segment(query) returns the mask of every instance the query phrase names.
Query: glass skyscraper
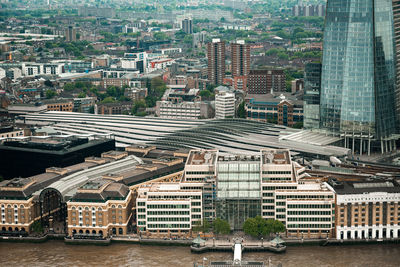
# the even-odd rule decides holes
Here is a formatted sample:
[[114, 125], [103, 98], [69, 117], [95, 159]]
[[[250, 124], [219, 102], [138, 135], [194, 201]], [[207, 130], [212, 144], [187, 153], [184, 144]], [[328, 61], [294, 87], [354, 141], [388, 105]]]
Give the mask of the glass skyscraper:
[[320, 108], [320, 127], [328, 133], [345, 138], [346, 147], [352, 148], [353, 152], [370, 153], [371, 145], [376, 147], [380, 146], [382, 152], [391, 150], [395, 145], [393, 136], [396, 132], [396, 103], [395, 99], [396, 81], [396, 59], [393, 14], [393, 3], [389, 0], [328, 0], [324, 34]]

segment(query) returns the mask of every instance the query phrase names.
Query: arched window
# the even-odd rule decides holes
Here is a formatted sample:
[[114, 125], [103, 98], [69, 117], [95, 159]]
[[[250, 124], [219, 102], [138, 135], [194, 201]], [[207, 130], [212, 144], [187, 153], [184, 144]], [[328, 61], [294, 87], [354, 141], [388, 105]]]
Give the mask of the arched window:
[[78, 210], [82, 210], [82, 207], [79, 207]]
[[79, 230], [79, 234], [83, 234], [83, 230]]
[[95, 207], [92, 207], [92, 211], [95, 211]]
[[89, 208], [87, 207], [85, 207], [85, 210], [89, 210]]
[[20, 209], [24, 209], [24, 205], [20, 205]]
[[122, 235], [123, 233], [123, 229], [121, 228], [119, 228], [119, 234]]
[[118, 208], [121, 209], [122, 209], [122, 205], [118, 205]]
[[14, 205], [14, 209], [17, 209], [19, 207], [16, 205]]
[[112, 205], [111, 208], [115, 209], [117, 207], [114, 205]]
[[90, 231], [88, 230], [85, 231], [86, 234], [90, 234]]
[[92, 230], [92, 234], [96, 234], [96, 230]]
[[100, 207], [99, 206], [98, 211], [102, 211], [102, 208]]
[[11, 208], [11, 205], [8, 205], [7, 208]]
[[72, 210], [76, 210], [76, 208], [74, 207], [72, 207]]

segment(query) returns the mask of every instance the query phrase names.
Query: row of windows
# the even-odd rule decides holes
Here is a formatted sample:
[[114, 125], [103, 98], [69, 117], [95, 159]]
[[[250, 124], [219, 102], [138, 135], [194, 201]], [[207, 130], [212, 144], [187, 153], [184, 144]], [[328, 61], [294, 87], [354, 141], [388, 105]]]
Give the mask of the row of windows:
[[284, 199], [288, 198], [293, 199], [311, 199], [328, 198], [333, 198], [333, 195], [277, 195], [276, 198], [279, 199]]
[[297, 189], [297, 186], [263, 186], [262, 190], [263, 189], [265, 191], [283, 190], [292, 189]]
[[154, 218], [148, 218], [149, 223], [150, 222], [159, 221], [170, 221], [168, 222], [173, 221], [190, 221], [190, 218], [188, 217], [156, 217]]
[[147, 211], [147, 215], [189, 215], [190, 212], [188, 211]]
[[262, 202], [265, 203], [274, 203], [274, 199], [263, 199]]
[[288, 209], [311, 209], [309, 208], [313, 209], [316, 208], [327, 209], [331, 208], [331, 205], [329, 204], [288, 204]]
[[214, 175], [214, 172], [206, 171], [186, 171], [186, 175]]
[[148, 224], [147, 227], [150, 228], [154, 228], [152, 229], [157, 228], [190, 228], [190, 224]]
[[274, 193], [263, 193], [263, 197], [273, 197], [274, 195]]
[[263, 212], [263, 214], [262, 212], [263, 216], [273, 216], [276, 214], [273, 212]]
[[[26, 208], [23, 206], [25, 205], [20, 205], [19, 207], [22, 209]], [[14, 209], [17, 209], [18, 208], [18, 205], [14, 205]], [[4, 206], [6, 205], [2, 204], [1, 207], [3, 209], [6, 207]], [[7, 208], [12, 208], [12, 206], [11, 205], [7, 205]]]
[[286, 219], [288, 220], [286, 221], [331, 221], [331, 218], [329, 217], [318, 217], [314, 218], [310, 217], [290, 217]]
[[331, 211], [316, 211], [313, 210], [309, 211], [287, 211], [288, 215], [331, 215]]
[[291, 171], [263, 171], [262, 174], [272, 175], [272, 174], [276, 175], [274, 174], [291, 174]]
[[169, 195], [165, 195], [159, 196], [151, 195], [147, 197], [150, 199], [190, 199], [188, 198], [197, 199], [201, 199], [201, 196], [199, 195]]
[[152, 204], [147, 206], [148, 209], [188, 209], [189, 207], [189, 205], [185, 204]]
[[331, 225], [329, 224], [287, 224], [287, 228], [331, 228]]
[[[116, 208], [121, 209], [124, 207], [121, 205], [115, 206], [117, 205], [112, 205], [111, 208], [114, 209]], [[88, 207], [84, 207], [84, 210], [89, 210], [90, 208]], [[100, 207], [96, 210], [101, 211], [104, 210]], [[74, 210], [76, 210], [76, 207], [73, 206], [71, 209]], [[78, 210], [82, 210], [83, 209], [82, 207], [78, 207]], [[94, 207], [92, 207], [91, 210], [95, 210], [97, 209]]]
[[262, 181], [264, 182], [271, 181], [291, 181], [291, 177], [263, 177]]

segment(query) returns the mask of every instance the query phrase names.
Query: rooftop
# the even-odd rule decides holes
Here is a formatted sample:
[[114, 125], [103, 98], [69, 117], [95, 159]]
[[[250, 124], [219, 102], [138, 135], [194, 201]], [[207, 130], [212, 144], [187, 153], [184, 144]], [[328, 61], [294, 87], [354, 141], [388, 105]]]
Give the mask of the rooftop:
[[188, 165], [215, 165], [217, 155], [218, 151], [214, 150], [194, 150], [190, 151], [189, 156], [187, 162]]
[[265, 164], [291, 164], [291, 162], [290, 151], [285, 149], [263, 149], [262, 151], [261, 149], [262, 157], [262, 163]]
[[333, 156], [340, 157], [347, 156], [350, 150], [340, 147], [306, 143], [300, 141], [289, 141], [282, 139], [286, 136], [301, 131], [296, 129], [278, 125], [242, 119], [186, 120], [168, 119], [149, 117], [139, 117], [120, 115], [100, 115], [65, 112], [47, 112], [23, 116], [27, 124], [51, 124], [54, 129], [65, 134], [87, 134], [94, 133], [114, 134], [116, 146], [125, 147], [134, 144], [142, 144], [155, 145], [159, 149], [216, 149], [223, 153], [248, 154], [258, 154], [261, 148], [281, 148], [290, 149], [292, 154], [301, 153], [326, 157]]
[[378, 192], [395, 193], [400, 193], [400, 185], [397, 181], [393, 180], [379, 179], [364, 179], [361, 181], [339, 181], [335, 179], [330, 179], [328, 183], [335, 190], [337, 194], [341, 195], [350, 194], [361, 194]]

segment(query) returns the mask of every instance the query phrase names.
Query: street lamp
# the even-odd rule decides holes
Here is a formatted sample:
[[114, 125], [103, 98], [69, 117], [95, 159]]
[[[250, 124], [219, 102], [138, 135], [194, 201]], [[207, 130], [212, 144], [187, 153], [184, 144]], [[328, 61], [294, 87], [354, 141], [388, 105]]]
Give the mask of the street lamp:
[[263, 247], [263, 237], [261, 237], [261, 247]]

